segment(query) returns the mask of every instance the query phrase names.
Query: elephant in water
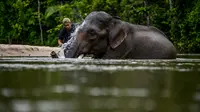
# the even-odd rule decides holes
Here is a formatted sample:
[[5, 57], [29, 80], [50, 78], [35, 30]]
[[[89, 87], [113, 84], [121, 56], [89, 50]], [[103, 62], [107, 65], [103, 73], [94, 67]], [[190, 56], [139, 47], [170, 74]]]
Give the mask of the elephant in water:
[[113, 17], [107, 13], [102, 11], [96, 11], [91, 13], [86, 17], [84, 21], [77, 29], [76, 34], [72, 39], [70, 46], [66, 51], [65, 58], [76, 58], [83, 54], [84, 56], [92, 53], [93, 58], [108, 59], [176, 59], [176, 50], [173, 44], [169, 40], [163, 32], [156, 28], [151, 26], [136, 25], [120, 20], [119, 18]]

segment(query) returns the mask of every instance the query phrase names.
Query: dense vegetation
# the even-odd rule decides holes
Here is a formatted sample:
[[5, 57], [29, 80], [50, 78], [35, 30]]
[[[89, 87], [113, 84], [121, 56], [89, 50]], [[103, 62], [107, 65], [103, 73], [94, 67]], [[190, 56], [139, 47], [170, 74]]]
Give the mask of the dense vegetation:
[[152, 25], [157, 27], [166, 33], [166, 34], [175, 45], [179, 52], [184, 53], [200, 53], [200, 0], [36, 0], [5, 0], [0, 2], [0, 43], [19, 44], [44, 45], [57, 46], [57, 39], [59, 30], [62, 26], [61, 22], [64, 17], [68, 17], [75, 22], [79, 23], [92, 11], [97, 11], [101, 10], [106, 12], [114, 16], [120, 16], [122, 20], [130, 22], [135, 24]]

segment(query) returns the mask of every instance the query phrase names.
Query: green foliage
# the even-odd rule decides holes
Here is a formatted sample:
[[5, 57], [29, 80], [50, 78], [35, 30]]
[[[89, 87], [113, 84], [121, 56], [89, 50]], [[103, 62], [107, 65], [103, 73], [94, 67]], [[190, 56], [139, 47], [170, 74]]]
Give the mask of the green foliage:
[[[40, 7], [40, 17], [43, 33], [44, 45], [57, 46], [57, 42], [58, 34], [62, 26], [61, 22], [64, 17], [69, 17], [72, 21], [76, 23], [80, 23], [90, 12], [95, 11], [105, 11], [110, 14], [114, 16], [119, 16], [124, 21], [130, 22], [136, 24], [141, 24], [145, 25], [149, 24], [157, 27], [163, 31], [175, 45], [177, 49], [180, 53], [199, 53], [200, 51], [200, 0], [192, 0], [194, 1], [186, 0], [72, 0], [68, 1], [62, 0], [50, 0], [42, 1], [44, 0], [39, 0], [41, 4]], [[0, 21], [0, 43], [25, 44], [41, 45], [40, 33], [40, 29], [38, 19], [38, 2], [33, 0], [5, 0], [4, 2], [0, 2]]]
[[[190, 53], [199, 53], [200, 49], [200, 26], [199, 28], [200, 22], [199, 16], [200, 14], [200, 0], [196, 0], [192, 2], [190, 1], [182, 1], [178, 2], [178, 1], [176, 2], [181, 4], [177, 4], [177, 7], [172, 10], [174, 11], [171, 11], [171, 16], [169, 12], [169, 14], [172, 18], [171, 19], [171, 23], [170, 36], [173, 42], [176, 46], [179, 51], [179, 52]], [[183, 8], [183, 5], [186, 9], [184, 10], [180, 10], [180, 8]]]

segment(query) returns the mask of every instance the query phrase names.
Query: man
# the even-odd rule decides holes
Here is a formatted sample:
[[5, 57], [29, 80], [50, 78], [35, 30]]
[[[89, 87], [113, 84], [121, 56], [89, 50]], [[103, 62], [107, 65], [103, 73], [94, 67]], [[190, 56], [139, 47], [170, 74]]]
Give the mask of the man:
[[63, 21], [63, 26], [64, 26], [61, 30], [59, 34], [58, 42], [59, 46], [62, 46], [62, 44], [68, 42], [66, 41], [70, 40], [71, 36], [71, 32], [72, 34], [75, 30], [75, 24], [71, 22], [72, 21], [68, 18], [64, 18]]
[[[70, 46], [70, 45], [74, 38], [73, 39], [71, 34], [75, 31], [75, 30], [78, 25], [79, 24], [72, 23], [70, 19], [68, 18], [64, 18], [63, 21], [63, 26], [64, 26], [61, 30], [59, 34], [58, 41], [59, 47], [61, 47], [61, 50], [57, 53], [54, 51], [53, 50], [50, 54], [52, 58], [59, 58], [65, 56], [67, 51]], [[72, 39], [71, 40], [71, 41], [68, 40]]]

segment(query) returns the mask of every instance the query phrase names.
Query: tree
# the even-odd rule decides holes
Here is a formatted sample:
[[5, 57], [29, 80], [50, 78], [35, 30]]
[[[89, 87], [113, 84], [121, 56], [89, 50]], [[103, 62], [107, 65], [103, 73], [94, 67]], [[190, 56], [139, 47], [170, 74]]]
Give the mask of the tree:
[[40, 0], [38, 0], [38, 18], [40, 29], [41, 43], [42, 45], [43, 43], [43, 33], [41, 21], [40, 12]]
[[121, 0], [67, 0], [47, 0], [43, 1], [39, 0], [36, 2], [33, 0], [5, 0], [4, 2], [0, 1], [0, 14], [4, 16], [0, 16], [0, 43], [21, 44], [44, 45], [48, 45], [53, 46], [57, 45], [57, 37], [60, 30], [62, 26], [61, 22], [64, 17], [69, 17], [72, 21], [77, 23], [81, 23], [88, 14], [93, 11], [104, 11], [114, 16], [119, 16], [124, 21], [136, 24], [148, 25], [152, 25], [157, 27], [163, 31], [175, 45], [180, 53], [189, 53], [187, 52], [198, 53], [200, 50], [200, 36], [200, 24], [199, 20], [200, 10], [200, 0], [192, 0], [194, 1], [186, 0]]

